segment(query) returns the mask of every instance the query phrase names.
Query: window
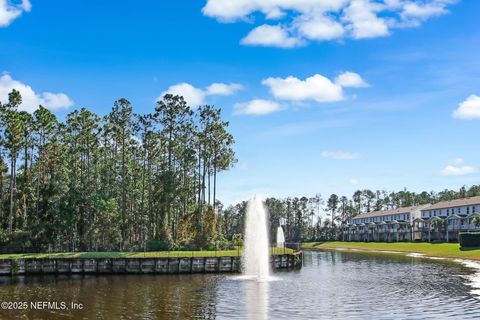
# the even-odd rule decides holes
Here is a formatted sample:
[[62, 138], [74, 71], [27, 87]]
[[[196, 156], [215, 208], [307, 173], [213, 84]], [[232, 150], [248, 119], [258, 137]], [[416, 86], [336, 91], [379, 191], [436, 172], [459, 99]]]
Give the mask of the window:
[[472, 213], [475, 213], [476, 211], [476, 207], [474, 206], [472, 206]]
[[469, 215], [470, 211], [470, 207], [467, 206], [466, 211], [467, 215]]
[[457, 211], [460, 215], [461, 212], [461, 208], [459, 207]]

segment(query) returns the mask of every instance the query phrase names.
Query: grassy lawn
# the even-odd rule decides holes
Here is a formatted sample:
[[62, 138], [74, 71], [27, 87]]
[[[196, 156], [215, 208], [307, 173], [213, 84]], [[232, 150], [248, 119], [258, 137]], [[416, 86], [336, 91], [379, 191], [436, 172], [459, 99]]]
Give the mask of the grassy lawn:
[[370, 251], [390, 251], [410, 253], [419, 253], [427, 256], [465, 259], [480, 260], [480, 248], [461, 250], [458, 243], [417, 243], [403, 242], [395, 243], [373, 242], [310, 242], [308, 243], [303, 243], [301, 248], [308, 249], [346, 249]]
[[[148, 252], [87, 252], [65, 253], [36, 253], [14, 254], [0, 254], [0, 259], [33, 259], [56, 258], [151, 258], [184, 257], [211, 257], [234, 256], [242, 255], [242, 250], [223, 250], [221, 251], [170, 251]], [[271, 248], [271, 253], [275, 255], [292, 253], [295, 251], [291, 249]]]

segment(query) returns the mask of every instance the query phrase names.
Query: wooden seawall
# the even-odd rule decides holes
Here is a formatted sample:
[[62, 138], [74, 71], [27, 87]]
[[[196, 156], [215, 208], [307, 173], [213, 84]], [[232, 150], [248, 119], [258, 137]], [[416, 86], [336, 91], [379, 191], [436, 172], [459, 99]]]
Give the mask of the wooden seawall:
[[[110, 273], [121, 274], [170, 274], [193, 273], [233, 273], [240, 272], [241, 268], [241, 257], [180, 257], [178, 258], [86, 258], [20, 259], [6, 259], [0, 260], [0, 275], [53, 274], [106, 274]], [[293, 254], [274, 255], [270, 257], [272, 268], [274, 270], [285, 270], [302, 268], [302, 252]]]

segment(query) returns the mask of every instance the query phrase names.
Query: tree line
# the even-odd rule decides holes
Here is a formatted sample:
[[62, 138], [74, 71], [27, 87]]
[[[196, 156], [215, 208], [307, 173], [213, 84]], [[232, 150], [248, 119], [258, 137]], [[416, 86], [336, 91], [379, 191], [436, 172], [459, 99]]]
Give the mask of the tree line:
[[[270, 231], [270, 238], [274, 243], [277, 229], [281, 222], [284, 229], [286, 242], [320, 241], [341, 239], [342, 227], [353, 217], [362, 213], [426, 204], [433, 204], [437, 202], [471, 197], [480, 195], [480, 185], [474, 185], [468, 188], [464, 186], [456, 191], [447, 189], [440, 192], [428, 192], [424, 191], [419, 193], [409, 191], [405, 189], [397, 192], [390, 192], [383, 190], [372, 191], [368, 189], [355, 191], [351, 197], [332, 194], [325, 200], [319, 193], [313, 197], [291, 197], [282, 199], [272, 198], [266, 198], [265, 205], [269, 213]], [[243, 233], [246, 202], [242, 202], [225, 208], [219, 207], [219, 220], [222, 225], [222, 229], [227, 239]]]
[[182, 97], [168, 94], [157, 102], [153, 112], [146, 114], [135, 113], [130, 102], [123, 98], [115, 101], [110, 112], [102, 117], [85, 108], [70, 112], [62, 122], [45, 107], [39, 106], [33, 114], [19, 110], [22, 100], [20, 93], [14, 89], [8, 96], [8, 101], [0, 102], [0, 243], [4, 246], [22, 246], [30, 249], [63, 251], [78, 250], [132, 250], [144, 246], [147, 242], [207, 245], [217, 240], [215, 207], [217, 187], [217, 174], [232, 167], [236, 160], [233, 149], [234, 139], [228, 130], [229, 122], [222, 120], [221, 109], [207, 105], [194, 109], [188, 106]]

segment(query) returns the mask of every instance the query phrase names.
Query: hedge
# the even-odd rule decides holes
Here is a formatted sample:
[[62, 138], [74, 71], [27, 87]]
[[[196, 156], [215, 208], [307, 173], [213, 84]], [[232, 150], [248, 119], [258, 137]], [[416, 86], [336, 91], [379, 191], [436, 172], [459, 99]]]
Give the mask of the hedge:
[[460, 246], [461, 248], [474, 247], [480, 247], [480, 232], [461, 232], [459, 235], [459, 240]]

